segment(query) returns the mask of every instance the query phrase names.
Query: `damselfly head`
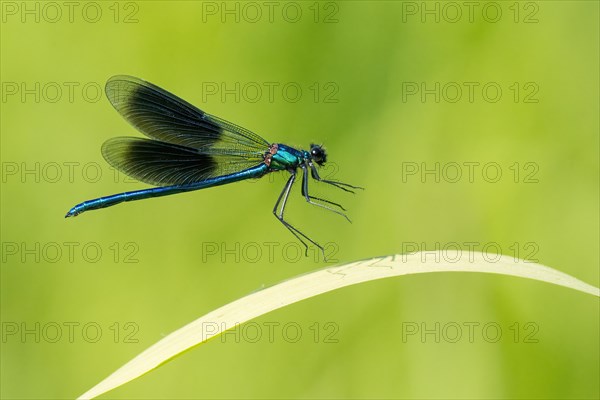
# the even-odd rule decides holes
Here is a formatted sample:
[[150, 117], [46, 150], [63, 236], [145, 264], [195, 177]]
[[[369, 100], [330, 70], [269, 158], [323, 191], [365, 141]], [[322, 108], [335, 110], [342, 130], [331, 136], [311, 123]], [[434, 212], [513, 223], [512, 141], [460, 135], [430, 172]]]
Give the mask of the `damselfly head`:
[[320, 145], [312, 144], [310, 146], [311, 148], [310, 153], [312, 160], [318, 164], [319, 165], [323, 165], [326, 161], [327, 156], [325, 151]]

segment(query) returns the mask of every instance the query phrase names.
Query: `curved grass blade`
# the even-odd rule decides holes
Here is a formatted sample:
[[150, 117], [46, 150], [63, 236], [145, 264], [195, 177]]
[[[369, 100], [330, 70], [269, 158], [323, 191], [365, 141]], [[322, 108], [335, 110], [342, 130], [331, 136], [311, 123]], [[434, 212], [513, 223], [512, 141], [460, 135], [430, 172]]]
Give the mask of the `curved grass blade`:
[[[569, 275], [543, 265], [533, 263], [507, 256], [500, 256], [498, 260], [490, 261], [491, 256], [480, 253], [469, 253], [468, 259], [458, 251], [446, 251], [434, 260], [459, 260], [455, 262], [424, 261], [424, 254], [420, 253], [382, 257], [359, 261], [339, 266], [326, 268], [299, 276], [253, 293], [219, 308], [170, 334], [137, 356], [101, 382], [82, 395], [79, 399], [91, 399], [126, 383], [154, 369], [185, 351], [205, 342], [240, 324], [267, 313], [293, 303], [344, 287], [364, 282], [397, 276], [433, 272], [477, 272], [499, 274], [536, 280], [562, 286], [600, 297], [600, 289], [579, 280]], [[434, 252], [427, 252], [427, 259], [431, 259]]]

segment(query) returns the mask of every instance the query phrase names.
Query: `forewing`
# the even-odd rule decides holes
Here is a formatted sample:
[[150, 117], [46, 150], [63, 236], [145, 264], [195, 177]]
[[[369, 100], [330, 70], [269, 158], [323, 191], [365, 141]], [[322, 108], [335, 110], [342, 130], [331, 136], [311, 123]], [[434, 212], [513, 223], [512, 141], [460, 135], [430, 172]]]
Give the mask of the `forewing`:
[[258, 135], [248, 130], [214, 116], [208, 114], [187, 102], [157, 86], [134, 77], [121, 75], [110, 78], [107, 83], [105, 89], [107, 97], [116, 110], [130, 123], [137, 129], [148, 137], [164, 142], [193, 148], [208, 154], [223, 154], [253, 156], [263, 155], [268, 149], [269, 143]]

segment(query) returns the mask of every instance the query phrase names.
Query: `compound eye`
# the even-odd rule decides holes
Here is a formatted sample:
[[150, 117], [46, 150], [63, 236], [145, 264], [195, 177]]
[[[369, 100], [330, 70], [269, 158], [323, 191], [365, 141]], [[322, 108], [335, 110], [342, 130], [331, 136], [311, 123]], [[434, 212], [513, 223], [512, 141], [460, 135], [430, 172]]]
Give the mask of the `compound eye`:
[[315, 162], [320, 165], [321, 165], [325, 162], [326, 158], [326, 154], [325, 152], [319, 145], [311, 144], [311, 147], [310, 154], [314, 162]]
[[311, 150], [311, 154], [315, 162], [319, 163], [322, 161], [323, 157], [323, 153], [321, 149], [319, 148], [314, 148]]

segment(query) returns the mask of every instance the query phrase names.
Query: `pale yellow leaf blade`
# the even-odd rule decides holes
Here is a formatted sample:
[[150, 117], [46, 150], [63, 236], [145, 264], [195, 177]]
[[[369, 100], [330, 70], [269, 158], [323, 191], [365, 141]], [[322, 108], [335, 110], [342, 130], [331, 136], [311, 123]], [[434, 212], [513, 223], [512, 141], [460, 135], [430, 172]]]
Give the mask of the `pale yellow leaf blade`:
[[546, 266], [506, 256], [456, 250], [458, 251], [428, 252], [383, 257], [359, 261], [339, 266], [325, 268], [299, 276], [253, 293], [219, 308], [170, 334], [140, 354], [81, 396], [80, 399], [91, 399], [122, 385], [148, 372], [183, 352], [212, 338], [237, 325], [287, 305], [340, 288], [364, 282], [385, 278], [404, 275], [435, 272], [476, 272], [500, 274], [532, 279], [562, 286], [600, 297], [600, 289], [579, 280], [571, 276]]

